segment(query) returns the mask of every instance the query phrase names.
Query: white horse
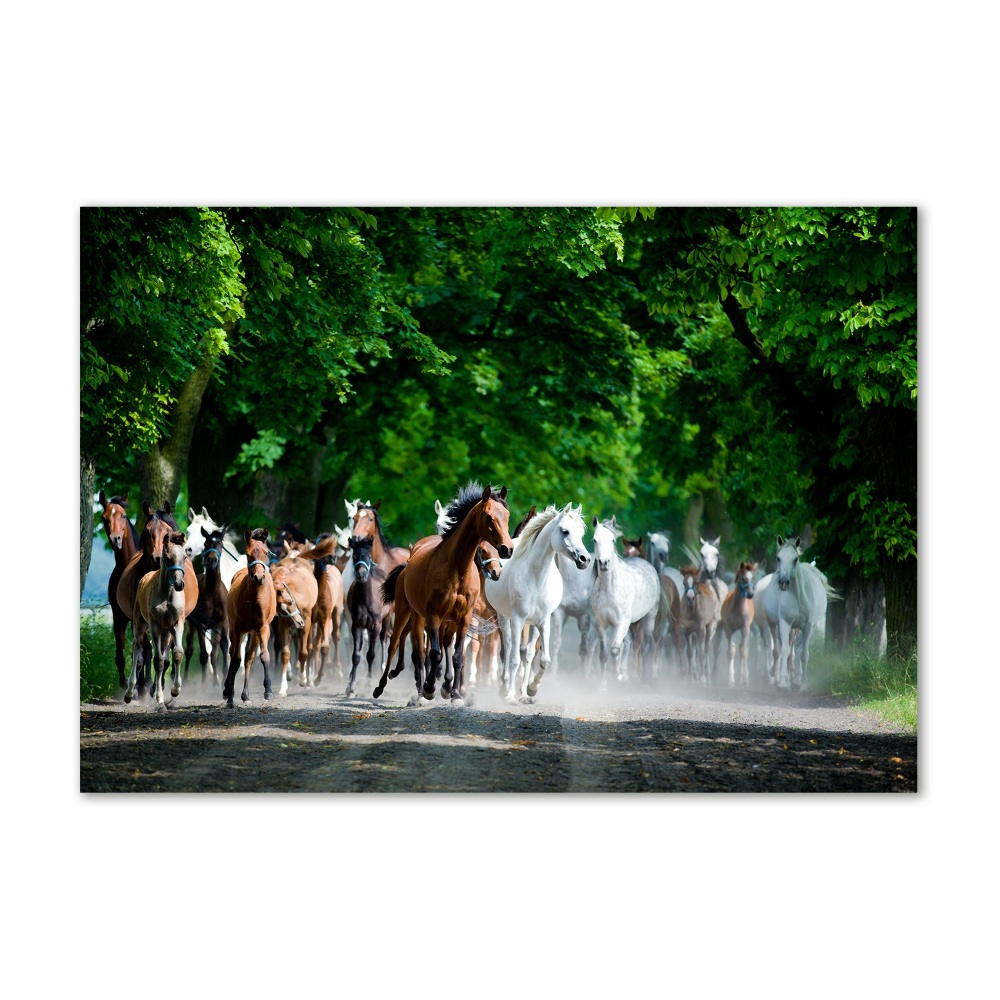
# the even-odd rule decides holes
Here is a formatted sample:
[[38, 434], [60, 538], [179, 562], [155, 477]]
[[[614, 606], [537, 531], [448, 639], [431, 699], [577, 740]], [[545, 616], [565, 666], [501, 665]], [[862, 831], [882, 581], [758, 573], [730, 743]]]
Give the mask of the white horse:
[[778, 535], [777, 571], [759, 581], [754, 598], [755, 614], [761, 613], [769, 628], [773, 662], [771, 673], [776, 689], [797, 691], [806, 685], [809, 653], [809, 641], [813, 632], [825, 618], [828, 599], [839, 599], [839, 594], [830, 587], [822, 573], [812, 565], [801, 561], [801, 539], [786, 540]]
[[[621, 654], [626, 635], [635, 622], [633, 645], [638, 655], [647, 658], [651, 644], [659, 641], [657, 622], [669, 615], [657, 573], [651, 563], [640, 557], [621, 559], [615, 546], [615, 540], [623, 535], [614, 518], [601, 523], [594, 515], [594, 557], [597, 564], [597, 572], [591, 595], [591, 603], [599, 640], [602, 673], [601, 689], [607, 686], [607, 663], [609, 652], [614, 661], [618, 681], [628, 680], [627, 657], [622, 660]], [[610, 645], [607, 639], [611, 630]]]
[[[512, 557], [504, 561], [499, 580], [485, 580], [485, 598], [497, 612], [501, 630], [505, 678], [507, 687], [504, 698], [507, 703], [527, 702], [534, 698], [542, 676], [550, 663], [549, 640], [551, 615], [561, 601], [563, 590], [562, 577], [555, 562], [556, 552], [562, 552], [570, 556], [580, 571], [588, 566], [590, 557], [583, 540], [585, 529], [581, 508], [568, 504], [561, 509], [552, 505], [530, 520], [519, 536]], [[529, 683], [529, 662], [519, 640], [525, 623], [536, 626], [541, 639], [541, 651], [538, 671]], [[514, 692], [520, 672], [519, 693]]]
[[[200, 514], [196, 514], [193, 508], [189, 507], [186, 533], [185, 554], [192, 559], [204, 552], [204, 537], [200, 529], [204, 528], [208, 533], [227, 530], [221, 525], [216, 524], [203, 505]], [[227, 532], [220, 551], [220, 576], [228, 592], [231, 586], [233, 576], [238, 569], [247, 567], [247, 559], [245, 554], [239, 555], [236, 546], [242, 544], [242, 540], [233, 532]]]

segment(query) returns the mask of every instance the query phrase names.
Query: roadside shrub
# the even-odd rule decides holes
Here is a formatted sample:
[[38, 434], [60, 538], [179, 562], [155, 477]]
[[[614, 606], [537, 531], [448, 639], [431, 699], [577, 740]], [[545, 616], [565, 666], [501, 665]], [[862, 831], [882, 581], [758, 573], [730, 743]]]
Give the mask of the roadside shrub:
[[[95, 614], [81, 615], [80, 624], [80, 702], [118, 696], [119, 688], [118, 675], [114, 660], [115, 652], [114, 634], [111, 625], [100, 619]], [[126, 641], [126, 663], [130, 662], [130, 642]]]

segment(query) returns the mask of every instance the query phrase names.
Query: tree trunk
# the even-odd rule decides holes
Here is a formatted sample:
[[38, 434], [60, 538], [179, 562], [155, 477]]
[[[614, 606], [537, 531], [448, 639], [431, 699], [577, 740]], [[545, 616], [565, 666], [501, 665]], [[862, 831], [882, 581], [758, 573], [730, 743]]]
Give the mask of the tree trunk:
[[702, 530], [701, 523], [705, 505], [705, 497], [701, 494], [697, 494], [691, 497], [687, 513], [684, 521], [683, 534], [684, 544], [696, 551], [700, 549], [699, 537]]
[[847, 580], [834, 583], [844, 600], [828, 602], [826, 637], [828, 647], [844, 651], [859, 642], [864, 643], [867, 648], [881, 654], [885, 653], [886, 611], [885, 591], [881, 580], [866, 580], [854, 573]]
[[80, 462], [80, 544], [80, 564], [81, 568], [80, 585], [81, 598], [89, 568], [93, 544], [94, 522], [93, 499], [95, 491], [96, 474], [93, 460], [81, 453]]
[[138, 456], [142, 500], [146, 500], [156, 509], [169, 502], [173, 510], [187, 469], [192, 440], [202, 399], [215, 364], [215, 357], [207, 354], [181, 388], [174, 405], [167, 437], [148, 454]]

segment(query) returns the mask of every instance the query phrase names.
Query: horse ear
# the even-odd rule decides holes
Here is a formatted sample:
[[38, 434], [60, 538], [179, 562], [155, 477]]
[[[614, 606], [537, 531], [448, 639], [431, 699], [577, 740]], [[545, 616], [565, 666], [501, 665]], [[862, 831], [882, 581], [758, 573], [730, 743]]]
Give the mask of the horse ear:
[[203, 506], [201, 511], [202, 515], [206, 520], [210, 520], [210, 517], [205, 506]]
[[196, 515], [194, 509], [190, 506], [188, 511], [187, 516], [189, 523], [195, 519]]
[[491, 498], [492, 494], [492, 487], [488, 484], [483, 491], [482, 497], [482, 501], [485, 502]]
[[439, 515], [441, 514], [443, 509], [441, 504], [439, 500], [435, 499], [434, 505], [435, 513]]
[[164, 512], [168, 514], [171, 513], [171, 506], [169, 501], [164, 501], [163, 505], [161, 509]]
[[795, 546], [797, 550], [801, 551], [801, 537], [797, 536], [795, 540]]
[[244, 535], [244, 542], [248, 545], [251, 540], [252, 535], [250, 529], [246, 529]]
[[506, 485], [502, 487], [499, 497], [502, 500], [506, 500], [507, 494], [507, 489]]
[[99, 493], [99, 501], [102, 506], [107, 506], [108, 503], [105, 492], [102, 488]]
[[373, 509], [377, 511], [378, 509], [379, 511], [382, 501], [381, 497], [374, 506]]
[[784, 540], [780, 534], [777, 537], [777, 542], [778, 548], [781, 548], [784, 544]]
[[599, 524], [599, 520], [596, 514], [593, 517], [593, 526], [596, 530]]
[[147, 500], [143, 500], [142, 507], [143, 512], [146, 517], [151, 518], [153, 514], [152, 508]]
[[720, 544], [721, 540], [721, 536], [719, 536], [711, 543], [710, 543], [713, 547], [718, 548]]

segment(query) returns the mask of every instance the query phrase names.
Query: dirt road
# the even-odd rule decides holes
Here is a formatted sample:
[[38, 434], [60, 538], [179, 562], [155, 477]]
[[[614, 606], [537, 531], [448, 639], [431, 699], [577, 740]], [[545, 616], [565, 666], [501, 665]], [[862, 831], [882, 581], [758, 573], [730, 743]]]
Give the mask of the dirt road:
[[756, 792], [915, 792], [917, 788], [917, 736], [894, 731], [875, 715], [808, 693], [781, 695], [763, 686], [750, 691], [700, 690], [681, 682], [641, 686], [635, 680], [600, 693], [595, 678], [584, 679], [568, 665], [558, 674], [545, 676], [534, 705], [504, 705], [496, 688], [473, 689], [464, 708], [438, 700], [424, 707], [405, 707], [413, 688], [412, 676], [395, 677], [377, 702], [370, 696], [371, 682], [358, 684], [365, 697], [343, 698], [344, 682], [300, 690], [292, 679], [289, 697], [264, 701], [259, 664], [251, 682], [252, 704], [235, 707], [226, 709], [217, 691], [190, 681], [172, 707], [156, 711], [148, 699], [140, 703], [103, 702], [80, 705], [80, 790], [86, 792], [287, 792]]

